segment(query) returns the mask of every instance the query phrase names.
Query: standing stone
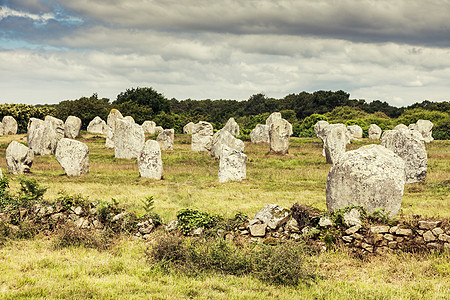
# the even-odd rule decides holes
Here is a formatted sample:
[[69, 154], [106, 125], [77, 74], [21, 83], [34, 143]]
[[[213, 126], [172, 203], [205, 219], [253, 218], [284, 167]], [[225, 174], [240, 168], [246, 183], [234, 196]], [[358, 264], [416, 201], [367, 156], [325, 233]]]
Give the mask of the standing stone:
[[3, 127], [3, 123], [1, 121], [0, 124], [0, 135], [1, 137], [4, 133]]
[[99, 117], [97, 116], [88, 124], [87, 131], [88, 132], [94, 134], [106, 134], [107, 126], [106, 122]]
[[174, 129], [167, 129], [158, 135], [156, 140], [160, 145], [161, 150], [165, 151], [166, 150], [173, 150], [174, 138]]
[[369, 126], [368, 135], [369, 139], [373, 139], [376, 140], [380, 139], [382, 132], [381, 128], [377, 125], [376, 124], [372, 124]]
[[106, 133], [105, 148], [114, 149], [114, 131], [112, 127], [108, 126], [107, 125]]
[[163, 132], [164, 130], [162, 126], [156, 126], [155, 129], [155, 133], [153, 134], [159, 134]]
[[[284, 120], [280, 112], [273, 112], [266, 120], [266, 125], [268, 125], [270, 129], [270, 126], [270, 125], [274, 123], [277, 120]], [[293, 134], [293, 129], [292, 124], [291, 124], [286, 120], [289, 132], [289, 136], [292, 136]]]
[[13, 135], [17, 134], [18, 126], [17, 121], [11, 116], [4, 116], [1, 123], [2, 123], [3, 127], [3, 134], [6, 135]]
[[225, 145], [224, 145], [222, 149], [222, 153], [220, 158], [219, 167], [218, 180], [222, 183], [230, 181], [240, 181], [246, 178], [246, 164], [247, 156], [240, 152]]
[[148, 140], [144, 145], [140, 154], [138, 158], [138, 167], [141, 177], [154, 179], [159, 180], [163, 177], [163, 168], [161, 154], [160, 144], [156, 141], [152, 140]]
[[68, 116], [64, 124], [64, 137], [74, 139], [79, 135], [81, 128], [82, 123], [81, 119], [75, 116]]
[[411, 128], [409, 129], [413, 129], [421, 133], [422, 136], [425, 142], [428, 143], [432, 142], [434, 140], [432, 136], [432, 130], [433, 124], [431, 121], [427, 120], [418, 120], [415, 124], [411, 124], [410, 126]]
[[89, 172], [89, 149], [87, 145], [79, 141], [66, 138], [59, 140], [55, 155], [58, 162], [64, 170], [68, 176], [79, 176], [85, 174]]
[[44, 121], [34, 118], [30, 118], [28, 125], [27, 140], [28, 147], [33, 150], [34, 154], [43, 155], [54, 154], [59, 140], [64, 137], [64, 122], [56, 118], [49, 116], [47, 116]]
[[26, 146], [16, 141], [12, 141], [9, 145], [6, 150], [6, 161], [8, 169], [10, 174], [20, 174], [29, 173], [34, 159], [34, 155], [33, 151]]
[[116, 125], [116, 121], [123, 118], [123, 116], [120, 111], [116, 109], [112, 109], [108, 115], [107, 120], [106, 136], [105, 147], [108, 148], [114, 148], [114, 134]]
[[325, 140], [325, 133], [324, 129], [329, 125], [330, 125], [327, 121], [321, 120], [314, 125], [314, 131], [317, 137], [321, 139], [323, 143]]
[[422, 135], [418, 131], [406, 129], [407, 130], [388, 130], [384, 132], [381, 138], [381, 145], [391, 150], [399, 156], [405, 161], [406, 179], [406, 183], [424, 182], [427, 174], [427, 154]]
[[256, 143], [270, 143], [269, 132], [269, 126], [267, 125], [257, 124], [255, 128], [251, 131], [250, 136], [251, 142]]
[[406, 125], [402, 124], [399, 124], [392, 129], [394, 130], [407, 130], [409, 129]]
[[137, 158], [140, 154], [145, 142], [145, 135], [143, 130], [141, 126], [125, 119], [116, 119], [116, 128], [114, 134], [114, 149], [116, 158], [124, 158], [128, 159]]
[[349, 133], [351, 141], [352, 140], [357, 140], [362, 138], [363, 136], [363, 131], [361, 127], [357, 125], [349, 125], [351, 126], [347, 126], [348, 133]]
[[194, 125], [196, 125], [192, 122], [190, 122], [184, 126], [183, 129], [183, 133], [186, 134], [192, 134], [192, 130]]
[[128, 121], [129, 121], [129, 122], [134, 124], [135, 122], [134, 118], [131, 116], [125, 116], [124, 119]]
[[331, 129], [327, 132], [324, 146], [325, 154], [327, 162], [328, 163], [334, 164], [342, 154], [346, 152], [347, 136], [347, 129], [343, 126], [327, 126]]
[[230, 132], [233, 136], [239, 136], [239, 126], [235, 120], [234, 118], [230, 118], [227, 122], [223, 129]]
[[398, 214], [401, 204], [404, 189], [405, 179], [405, 164], [403, 160], [392, 151], [380, 145], [368, 145], [355, 150], [346, 152], [340, 156], [338, 160], [331, 168], [327, 178], [326, 197], [326, 201], [328, 210], [334, 210], [354, 205], [360, 205], [364, 207], [368, 213], [372, 213], [377, 209], [385, 208], [393, 216]]
[[200, 121], [192, 128], [191, 149], [193, 151], [199, 152], [200, 151], [210, 151], [211, 149], [211, 144], [213, 133], [213, 126], [209, 123], [204, 121]]
[[144, 133], [150, 135], [154, 135], [155, 133], [156, 123], [153, 121], [144, 121], [142, 125], [142, 127], [144, 131]]
[[288, 153], [289, 147], [289, 135], [290, 137], [289, 128], [289, 122], [283, 119], [275, 119], [271, 124], [269, 128], [270, 147], [270, 151], [277, 153], [285, 154]]
[[220, 158], [223, 147], [225, 145], [240, 152], [244, 152], [244, 142], [232, 136], [230, 132], [224, 129], [221, 129], [213, 135], [211, 147], [211, 157], [216, 158]]

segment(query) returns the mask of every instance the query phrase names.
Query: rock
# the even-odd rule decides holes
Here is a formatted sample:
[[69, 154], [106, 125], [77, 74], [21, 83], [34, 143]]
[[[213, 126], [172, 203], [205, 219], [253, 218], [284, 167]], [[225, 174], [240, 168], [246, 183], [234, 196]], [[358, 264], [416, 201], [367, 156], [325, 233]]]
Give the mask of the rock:
[[377, 125], [376, 124], [372, 124], [369, 126], [368, 135], [369, 139], [373, 139], [376, 140], [380, 139], [382, 132], [381, 128]]
[[289, 141], [290, 131], [289, 122], [283, 119], [276, 119], [269, 125], [269, 129], [270, 151], [277, 153], [287, 154], [289, 149]]
[[412, 231], [411, 229], [399, 228], [395, 231], [396, 236], [397, 235], [404, 236], [410, 236], [412, 235]]
[[107, 126], [106, 133], [105, 148], [114, 149], [114, 129], [109, 126]]
[[194, 236], [198, 236], [202, 235], [202, 234], [204, 230], [203, 228], [199, 227], [191, 231], [191, 235]]
[[277, 112], [273, 112], [266, 120], [266, 125], [268, 125], [270, 131], [270, 125], [274, 123], [275, 120], [283, 120], [287, 122], [288, 132], [289, 132], [289, 136], [292, 136], [293, 134], [293, 129], [292, 124], [291, 124], [286, 120], [282, 118], [281, 113]]
[[114, 216], [111, 220], [112, 222], [116, 222], [121, 220], [125, 218], [124, 217], [128, 215], [128, 212], [125, 211], [125, 212], [120, 213]]
[[445, 242], [450, 243], [450, 235], [444, 234], [440, 234], [438, 237], [439, 240]]
[[377, 234], [388, 233], [390, 228], [389, 226], [371, 226], [370, 228], [370, 232], [374, 234]]
[[265, 236], [267, 224], [263, 223], [264, 224], [257, 224], [251, 225], [250, 224], [249, 229], [251, 236], [258, 237], [263, 237]]
[[11, 116], [4, 116], [2, 120], [3, 130], [3, 135], [13, 135], [17, 134], [18, 129], [18, 125], [16, 120]]
[[227, 131], [231, 133], [231, 135], [235, 136], [239, 136], [240, 132], [239, 131], [239, 126], [235, 120], [233, 119], [235, 118], [230, 118], [227, 122], [225, 126], [224, 125], [223, 130]]
[[346, 149], [346, 145], [349, 139], [348, 136], [348, 132], [345, 126], [333, 126], [338, 124], [329, 125], [326, 129], [326, 135], [324, 145], [324, 149], [327, 162], [333, 164], [337, 161], [339, 157], [345, 153]]
[[79, 135], [81, 128], [82, 123], [81, 119], [75, 116], [68, 116], [64, 124], [64, 137], [74, 139]]
[[174, 138], [174, 129], [166, 129], [158, 135], [156, 141], [160, 144], [161, 150], [165, 151], [166, 150], [173, 150]]
[[141, 222], [136, 225], [138, 229], [139, 233], [143, 234], [143, 235], [151, 233], [155, 227], [155, 226], [152, 220], [150, 219], [143, 222]]
[[425, 145], [419, 132], [414, 130], [389, 130], [384, 132], [381, 138], [381, 145], [391, 150], [405, 161], [406, 180], [406, 184], [420, 182], [424, 182], [427, 174], [427, 154]]
[[290, 215], [289, 210], [282, 207], [278, 205], [272, 204], [268, 204], [262, 209], [258, 212], [255, 215], [254, 219], [258, 219], [268, 226], [270, 229], [274, 230], [285, 223], [289, 218]]
[[175, 230], [177, 228], [178, 224], [178, 220], [174, 220], [170, 222], [166, 225], [165, 229], [170, 232], [171, 231]]
[[190, 122], [184, 126], [183, 129], [183, 133], [186, 134], [192, 134], [193, 126], [196, 124], [192, 122]]
[[354, 208], [349, 211], [345, 213], [344, 212], [343, 218], [344, 224], [349, 227], [354, 226], [361, 226], [362, 223], [360, 217], [360, 211], [357, 209]]
[[327, 206], [328, 210], [334, 210], [353, 205], [360, 205], [364, 207], [368, 213], [373, 213], [376, 209], [385, 208], [391, 216], [396, 216], [400, 208], [404, 189], [405, 179], [405, 162], [391, 151], [379, 145], [368, 145], [352, 151], [349, 151], [341, 155], [338, 160], [331, 168], [327, 178], [326, 197]]
[[216, 158], [220, 158], [222, 151], [223, 146], [225, 145], [240, 152], [244, 152], [244, 142], [239, 139], [235, 138], [230, 132], [223, 129], [221, 129], [213, 135], [211, 146], [211, 157]]
[[[349, 235], [350, 235], [354, 234], [360, 230], [362, 226], [360, 225], [360, 221], [359, 224], [354, 225], [349, 228], [344, 232]], [[352, 222], [354, 224], [358, 222]]]
[[44, 120], [34, 118], [30, 118], [28, 125], [27, 140], [28, 147], [33, 150], [34, 154], [39, 155], [43, 155], [54, 154], [56, 149], [57, 144], [60, 139], [64, 137], [64, 121], [48, 116]]
[[441, 225], [441, 221], [419, 221], [418, 224], [420, 229], [427, 230], [431, 230]]
[[107, 119], [106, 138], [105, 147], [108, 148], [114, 148], [114, 137], [116, 128], [116, 124], [118, 119], [123, 119], [123, 116], [120, 111], [116, 109], [112, 109], [108, 115]]
[[319, 221], [319, 226], [322, 227], [328, 227], [333, 226], [333, 222], [328, 218], [324, 217], [321, 217]]
[[99, 117], [97, 116], [88, 124], [87, 128], [87, 132], [94, 134], [106, 134], [107, 126], [106, 122]]
[[343, 241], [348, 243], [352, 242], [353, 238], [350, 236], [344, 236], [342, 237]]
[[406, 125], [402, 124], [399, 124], [392, 129], [394, 130], [409, 130], [409, 129]]
[[135, 124], [135, 121], [133, 117], [131, 116], [125, 116], [124, 119], [133, 124]]
[[291, 218], [286, 224], [287, 231], [288, 230], [292, 232], [300, 232], [300, 229], [297, 221], [293, 218]]
[[349, 125], [351, 126], [347, 126], [348, 134], [349, 132], [350, 138], [351, 140], [355, 140], [362, 139], [363, 135], [363, 131], [361, 127], [357, 125]]
[[317, 137], [321, 139], [324, 142], [326, 136], [325, 133], [324, 129], [329, 125], [330, 125], [327, 121], [321, 120], [314, 125], [314, 131]]
[[437, 240], [436, 239], [436, 238], [432, 232], [428, 230], [429, 231], [427, 231], [423, 234], [423, 238], [425, 242], [429, 242]]
[[240, 152], [225, 145], [222, 148], [222, 153], [220, 157], [218, 178], [221, 183], [232, 181], [241, 181], [246, 179], [246, 166], [247, 156]]
[[163, 177], [163, 168], [161, 156], [160, 144], [156, 141], [152, 140], [148, 140], [142, 149], [140, 154], [138, 158], [138, 166], [139, 172], [141, 177], [148, 178], [159, 180]]
[[4, 135], [3, 134], [3, 125], [0, 121], [0, 136]]
[[85, 174], [89, 172], [89, 150], [88, 146], [81, 142], [72, 139], [64, 138], [59, 141], [57, 146], [55, 155], [58, 162], [64, 170], [68, 176], [79, 176]]
[[10, 174], [20, 174], [29, 173], [34, 159], [34, 155], [33, 151], [26, 146], [16, 141], [12, 141], [8, 146], [6, 150], [6, 163]]
[[269, 132], [269, 126], [267, 125], [257, 124], [255, 128], [251, 131], [250, 136], [251, 142], [254, 143], [270, 143]]
[[116, 128], [114, 134], [114, 150], [116, 158], [124, 158], [128, 159], [137, 158], [140, 154], [145, 142], [145, 135], [143, 130], [141, 126], [125, 119], [116, 119]]
[[424, 142], [428, 143], [433, 141], [432, 132], [433, 123], [431, 121], [427, 120], [419, 120], [414, 124], [410, 124], [411, 128], [409, 128], [417, 131], [422, 135]]
[[163, 127], [159, 126], [155, 126], [155, 135], [157, 135], [163, 132], [164, 131]]
[[83, 209], [79, 206], [77, 206], [73, 211], [76, 215], [80, 215], [83, 211]]
[[211, 145], [213, 134], [213, 127], [210, 123], [202, 121], [200, 121], [192, 127], [192, 131], [191, 148], [192, 151], [200, 152], [201, 151], [208, 151], [208, 153], [211, 149]]
[[145, 134], [151, 135], [155, 135], [156, 129], [156, 123], [153, 121], [144, 121], [142, 125], [142, 127], [144, 131]]

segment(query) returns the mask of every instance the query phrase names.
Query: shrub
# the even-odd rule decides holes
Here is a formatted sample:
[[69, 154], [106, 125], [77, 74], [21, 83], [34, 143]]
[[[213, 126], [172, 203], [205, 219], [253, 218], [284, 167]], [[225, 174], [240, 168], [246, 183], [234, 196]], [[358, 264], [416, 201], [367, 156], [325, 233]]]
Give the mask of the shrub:
[[106, 231], [99, 232], [95, 230], [91, 230], [81, 229], [75, 226], [66, 224], [58, 229], [54, 238], [52, 242], [54, 248], [59, 249], [70, 247], [79, 247], [94, 248], [100, 250], [104, 250], [110, 248], [113, 244], [113, 236]]
[[218, 225], [219, 222], [223, 220], [222, 216], [217, 215], [209, 214], [205, 212], [201, 212], [197, 210], [191, 209], [182, 209], [177, 214], [178, 223], [178, 227], [184, 235], [190, 234], [188, 233], [197, 228], [210, 229]]

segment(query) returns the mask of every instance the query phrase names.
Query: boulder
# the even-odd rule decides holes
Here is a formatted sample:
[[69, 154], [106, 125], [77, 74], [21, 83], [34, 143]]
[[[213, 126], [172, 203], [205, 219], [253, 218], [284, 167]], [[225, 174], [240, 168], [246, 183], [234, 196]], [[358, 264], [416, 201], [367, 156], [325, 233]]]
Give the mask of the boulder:
[[196, 152], [203, 151], [210, 151], [211, 149], [211, 144], [213, 133], [213, 127], [210, 123], [202, 121], [199, 121], [192, 129], [191, 146], [191, 150]]
[[156, 126], [155, 129], [155, 134], [159, 134], [163, 132], [164, 130], [162, 126]]
[[406, 129], [407, 130], [388, 130], [384, 132], [381, 138], [381, 145], [391, 150], [399, 156], [405, 161], [406, 179], [406, 183], [424, 182], [427, 174], [427, 154], [422, 135], [418, 131]]
[[321, 120], [314, 125], [314, 131], [317, 137], [321, 139], [324, 143], [325, 137], [325, 133], [324, 129], [329, 125], [330, 125], [327, 121]]
[[116, 158], [124, 158], [128, 159], [137, 158], [140, 154], [145, 142], [145, 135], [143, 130], [141, 126], [124, 118], [125, 119], [116, 119], [116, 128], [114, 134], [114, 150]]
[[13, 135], [17, 134], [18, 129], [18, 125], [16, 120], [11, 116], [4, 116], [1, 123], [2, 123], [3, 127], [3, 134], [6, 135]]
[[373, 139], [376, 140], [380, 139], [382, 132], [381, 128], [377, 125], [375, 124], [371, 124], [369, 127], [368, 131], [368, 135], [369, 139]]
[[220, 183], [231, 181], [241, 181], [246, 178], [246, 164], [247, 156], [240, 152], [225, 145], [222, 147], [222, 151], [220, 159], [219, 166], [218, 178]]
[[94, 134], [106, 134], [107, 126], [106, 122], [99, 117], [97, 116], [88, 124], [87, 128], [87, 132]]
[[348, 128], [347, 129], [351, 140], [357, 140], [362, 139], [363, 135], [363, 131], [361, 127], [357, 125], [350, 125], [346, 127]]
[[135, 124], [135, 121], [133, 117], [131, 116], [125, 116], [124, 119], [130, 122], [130, 123]]
[[276, 119], [270, 124], [269, 129], [270, 151], [277, 153], [285, 154], [288, 153], [289, 147], [289, 139], [290, 133], [289, 122], [283, 119]]
[[263, 224], [267, 224], [270, 229], [275, 230], [280, 226], [284, 224], [289, 218], [290, 214], [289, 210], [275, 204], [268, 204], [262, 209], [256, 213], [254, 219], [260, 220]]
[[407, 130], [409, 129], [406, 125], [402, 124], [399, 124], [392, 129], [394, 130]]
[[10, 174], [20, 174], [29, 173], [34, 159], [34, 154], [32, 150], [26, 146], [16, 141], [12, 141], [8, 146], [6, 150], [6, 163]]
[[167, 129], [158, 135], [156, 140], [160, 145], [161, 150], [165, 151], [166, 150], [173, 150], [174, 138], [174, 129]]
[[225, 145], [240, 152], [244, 152], [244, 142], [239, 139], [235, 138], [230, 132], [223, 129], [221, 129], [213, 135], [211, 147], [211, 157], [216, 158], [220, 158], [223, 146]]
[[142, 125], [142, 127], [144, 131], [145, 134], [151, 135], [155, 135], [155, 133], [156, 123], [153, 121], [144, 121]]
[[391, 150], [379, 145], [368, 145], [355, 150], [346, 152], [342, 154], [331, 168], [328, 175], [326, 190], [326, 201], [328, 210], [334, 210], [354, 205], [360, 205], [364, 207], [368, 213], [372, 213], [377, 209], [385, 208], [391, 216], [397, 215], [401, 205], [405, 182], [405, 164], [403, 160]]
[[348, 141], [348, 132], [345, 126], [339, 126], [339, 124], [328, 125], [325, 138], [324, 147], [326, 159], [327, 163], [333, 164], [346, 150], [346, 145]]
[[427, 120], [418, 120], [415, 124], [411, 124], [410, 126], [411, 128], [409, 129], [413, 129], [421, 133], [422, 136], [424, 140], [424, 142], [428, 143], [433, 141], [432, 132], [433, 123], [431, 121]]
[[255, 128], [251, 131], [250, 136], [251, 142], [256, 143], [270, 143], [269, 132], [269, 126], [267, 125], [257, 124]]
[[234, 136], [239, 136], [239, 126], [235, 120], [234, 118], [230, 118], [227, 122], [223, 129], [229, 132]]
[[89, 172], [89, 149], [87, 145], [79, 141], [66, 138], [59, 140], [55, 155], [58, 162], [64, 170], [68, 176], [79, 176], [85, 174]]
[[108, 115], [107, 119], [107, 123], [106, 132], [105, 131], [106, 136], [105, 147], [108, 148], [114, 148], [114, 134], [117, 120], [123, 118], [123, 116], [120, 111], [116, 109], [112, 109]]
[[158, 180], [162, 179], [163, 173], [163, 167], [162, 162], [160, 145], [157, 141], [153, 140], [147, 140], [142, 149], [138, 158], [138, 166], [139, 172], [141, 177], [154, 179]]
[[[275, 120], [279, 120], [283, 119], [281, 113], [279, 112], [273, 112], [266, 120], [266, 125], [270, 126]], [[286, 120], [289, 132], [289, 136], [292, 136], [293, 134], [293, 129], [292, 124], [291, 124]]]
[[79, 135], [81, 128], [82, 123], [81, 119], [75, 116], [68, 116], [64, 124], [64, 137], [74, 139]]
[[34, 154], [39, 155], [43, 155], [54, 154], [59, 140], [64, 137], [64, 122], [56, 118], [49, 116], [47, 116], [44, 121], [39, 119], [34, 118], [30, 118], [28, 125], [27, 140], [28, 147], [33, 150]]
[[184, 126], [183, 129], [183, 133], [186, 134], [192, 134], [192, 130], [194, 125], [196, 124], [192, 122], [190, 122]]

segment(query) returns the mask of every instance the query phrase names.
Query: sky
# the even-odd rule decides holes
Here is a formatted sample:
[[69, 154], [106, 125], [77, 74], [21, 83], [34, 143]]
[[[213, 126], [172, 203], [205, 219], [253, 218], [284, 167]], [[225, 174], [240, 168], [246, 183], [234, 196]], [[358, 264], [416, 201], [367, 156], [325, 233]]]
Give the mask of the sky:
[[88, 97], [95, 93], [100, 97], [115, 100], [118, 94], [134, 87], [152, 87], [169, 99], [225, 99], [246, 100], [252, 95], [263, 92], [267, 97], [282, 98], [290, 93], [343, 90], [350, 93], [350, 99], [381, 100], [398, 107], [424, 101], [450, 101], [450, 0], [397, 0], [393, 1], [345, 0], [322, 1], [300, 0], [159, 0], [0, 0], [0, 103], [48, 104]]

